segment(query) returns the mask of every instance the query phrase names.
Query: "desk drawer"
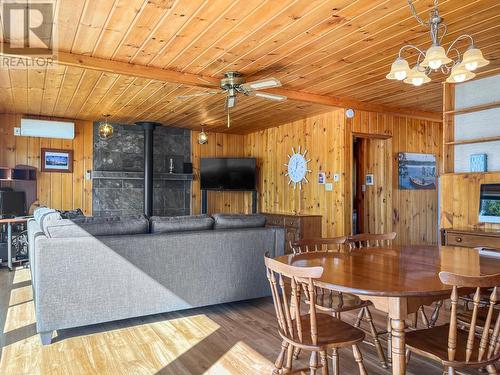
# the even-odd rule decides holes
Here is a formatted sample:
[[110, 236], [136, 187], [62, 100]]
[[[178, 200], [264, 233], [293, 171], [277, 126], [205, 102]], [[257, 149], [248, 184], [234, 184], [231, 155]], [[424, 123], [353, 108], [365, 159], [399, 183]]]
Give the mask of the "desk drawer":
[[458, 233], [448, 232], [446, 235], [446, 241], [447, 245], [451, 246], [474, 247], [486, 247], [496, 249], [500, 249], [500, 238], [496, 237], [484, 236], [469, 234]]

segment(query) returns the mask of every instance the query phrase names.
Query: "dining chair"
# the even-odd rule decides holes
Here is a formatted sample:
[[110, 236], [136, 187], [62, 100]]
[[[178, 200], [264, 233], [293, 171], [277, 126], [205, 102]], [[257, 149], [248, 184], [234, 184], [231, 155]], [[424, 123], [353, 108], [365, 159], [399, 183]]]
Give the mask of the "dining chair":
[[[273, 374], [292, 373], [292, 366], [294, 349], [298, 348], [311, 352], [309, 364], [310, 375], [315, 375], [319, 369], [322, 375], [328, 375], [327, 351], [333, 349], [352, 347], [355, 360], [358, 364], [359, 374], [367, 374], [358, 345], [364, 340], [365, 335], [363, 331], [328, 314], [317, 311], [316, 305], [312, 303], [307, 306], [307, 313], [302, 312], [299, 295], [298, 294], [300, 284], [314, 300], [316, 291], [315, 281], [321, 277], [323, 272], [323, 267], [296, 267], [282, 263], [270, 258], [266, 254], [265, 259], [268, 280], [270, 284], [275, 311], [278, 322], [278, 331], [282, 340], [281, 349], [275, 364]], [[339, 369], [333, 363], [334, 374], [338, 374]]]
[[[315, 303], [318, 310], [329, 312], [336, 318], [341, 319], [341, 313], [368, 308], [373, 304], [369, 301], [362, 300], [358, 297], [352, 294], [337, 292], [317, 287], [315, 297]], [[315, 251], [323, 251], [343, 253], [350, 253], [351, 247], [347, 237], [335, 237], [329, 238], [303, 239], [290, 244], [294, 254], [298, 254]], [[388, 366], [382, 346], [379, 339], [380, 334], [377, 330], [373, 321], [371, 314], [369, 310], [365, 317], [370, 329], [369, 333], [373, 340], [381, 364], [383, 368], [388, 368]], [[332, 352], [334, 363], [338, 363], [338, 354], [335, 348]], [[306, 304], [311, 300], [308, 295], [305, 293]], [[361, 324], [357, 322], [357, 329]]]
[[[412, 352], [440, 362], [444, 368], [444, 374], [452, 375], [456, 374], [456, 369], [473, 368], [486, 368], [488, 374], [498, 374], [495, 364], [500, 358], [500, 344], [499, 340], [500, 322], [498, 315], [494, 318], [494, 311], [498, 298], [498, 287], [500, 283], [500, 274], [485, 276], [468, 276], [455, 274], [447, 272], [441, 272], [439, 276], [442, 283], [446, 285], [452, 286], [451, 299], [451, 311], [449, 324], [407, 333], [406, 338], [406, 345], [409, 351], [408, 356], [408, 362]], [[459, 298], [459, 290], [463, 287], [475, 288], [471, 322], [468, 327], [464, 327], [459, 324], [457, 315]], [[482, 289], [493, 288], [489, 298], [489, 303], [483, 325], [482, 333], [478, 336], [477, 329], [481, 295]]]

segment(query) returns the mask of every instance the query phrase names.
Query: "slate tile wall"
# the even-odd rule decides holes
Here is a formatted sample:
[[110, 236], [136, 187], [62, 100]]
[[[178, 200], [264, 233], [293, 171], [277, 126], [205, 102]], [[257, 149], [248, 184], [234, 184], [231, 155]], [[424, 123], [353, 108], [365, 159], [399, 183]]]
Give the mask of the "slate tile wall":
[[[143, 150], [144, 136], [142, 127], [134, 125], [127, 125], [113, 124], [114, 130], [114, 136], [109, 140], [104, 141], [99, 139], [97, 130], [99, 124], [97, 121], [94, 125], [94, 171], [116, 171], [123, 172], [119, 179], [93, 178], [93, 215], [98, 216], [131, 215], [143, 213], [143, 204], [144, 184], [142, 179], [127, 178], [127, 172], [143, 172]], [[173, 158], [174, 172], [182, 173], [183, 163], [191, 161], [191, 142], [189, 129], [159, 127], [154, 130], [154, 159], [153, 168], [156, 173], [164, 173], [169, 172], [169, 159]], [[169, 216], [190, 215], [190, 207], [191, 181], [176, 181], [155, 179], [153, 186], [153, 215], [160, 216]]]

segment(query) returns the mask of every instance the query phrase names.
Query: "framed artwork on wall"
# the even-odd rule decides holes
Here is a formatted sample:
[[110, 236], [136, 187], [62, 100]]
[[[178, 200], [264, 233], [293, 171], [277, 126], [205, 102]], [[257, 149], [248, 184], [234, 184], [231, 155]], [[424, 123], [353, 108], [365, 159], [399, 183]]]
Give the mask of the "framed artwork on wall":
[[486, 172], [487, 170], [487, 154], [471, 154], [470, 157], [470, 171], [473, 172]]
[[46, 172], [73, 173], [73, 150], [54, 149], [42, 148], [41, 151], [41, 171]]
[[398, 153], [398, 175], [399, 189], [406, 190], [432, 190], [436, 189], [436, 158], [434, 154], [411, 153]]

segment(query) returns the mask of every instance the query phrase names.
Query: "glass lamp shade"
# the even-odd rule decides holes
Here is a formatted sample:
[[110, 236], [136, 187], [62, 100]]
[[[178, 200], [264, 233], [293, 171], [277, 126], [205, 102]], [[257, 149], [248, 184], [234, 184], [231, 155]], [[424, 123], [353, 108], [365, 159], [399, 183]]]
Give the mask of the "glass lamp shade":
[[404, 58], [398, 57], [393, 63], [391, 66], [391, 71], [386, 76], [387, 79], [396, 80], [403, 80], [407, 77], [410, 70], [408, 63]]
[[410, 72], [408, 76], [404, 81], [405, 83], [412, 84], [415, 86], [421, 86], [422, 84], [430, 82], [432, 80], [422, 71], [420, 71], [418, 66], [415, 66]]
[[489, 61], [484, 58], [482, 52], [477, 48], [471, 47], [464, 53], [462, 62], [468, 71], [473, 71], [478, 68], [483, 67], [489, 64]]
[[446, 82], [451, 83], [459, 83], [467, 81], [475, 77], [475, 73], [473, 73], [466, 69], [464, 64], [463, 63], [459, 63], [452, 68], [450, 75], [446, 80]]
[[101, 123], [98, 128], [98, 132], [100, 139], [105, 140], [106, 140], [112, 137], [114, 132], [114, 129], [112, 125], [107, 122], [103, 122], [105, 123]]
[[446, 52], [444, 48], [438, 45], [432, 45], [426, 52], [424, 60], [419, 64], [423, 67], [429, 67], [432, 69], [438, 69], [442, 66], [452, 62], [452, 59], [447, 57]]
[[206, 144], [208, 141], [208, 136], [203, 129], [202, 129], [200, 133], [198, 135], [198, 142], [201, 146], [201, 144]]

